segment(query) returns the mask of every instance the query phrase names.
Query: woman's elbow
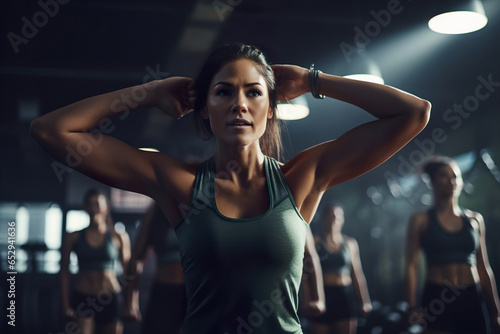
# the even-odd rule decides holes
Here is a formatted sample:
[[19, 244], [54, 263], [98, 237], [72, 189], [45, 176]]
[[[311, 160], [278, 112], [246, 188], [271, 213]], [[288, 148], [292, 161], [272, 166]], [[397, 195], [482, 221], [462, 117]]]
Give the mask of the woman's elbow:
[[430, 102], [424, 99], [420, 99], [418, 106], [416, 108], [416, 112], [415, 112], [418, 118], [420, 126], [420, 131], [425, 128], [425, 127], [428, 123], [430, 119], [431, 110], [432, 106]]
[[411, 107], [406, 115], [407, 116], [406, 121], [405, 131], [413, 137], [419, 134], [426, 126], [430, 119], [431, 102], [423, 99], [418, 99]]
[[43, 141], [44, 138], [47, 137], [48, 128], [42, 117], [40, 117], [33, 120], [30, 125], [30, 133], [33, 138], [38, 142]]
[[40, 145], [44, 147], [47, 145], [52, 146], [56, 144], [61, 142], [62, 137], [60, 136], [64, 133], [59, 126], [50, 120], [43, 116], [32, 120], [30, 127], [30, 134]]

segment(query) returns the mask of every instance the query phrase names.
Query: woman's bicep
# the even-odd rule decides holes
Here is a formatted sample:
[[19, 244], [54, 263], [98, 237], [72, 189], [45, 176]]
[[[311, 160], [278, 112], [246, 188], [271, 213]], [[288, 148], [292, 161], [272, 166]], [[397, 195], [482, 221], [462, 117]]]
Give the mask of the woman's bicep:
[[421, 246], [421, 238], [423, 226], [425, 223], [426, 215], [422, 213], [418, 213], [413, 215], [410, 219], [407, 231], [406, 238], [405, 249], [406, 267], [417, 267], [419, 259], [419, 254]]
[[123, 270], [124, 273], [128, 271], [128, 267], [130, 262], [131, 254], [130, 239], [126, 231], [121, 233], [119, 233], [120, 245], [120, 260]]
[[474, 216], [468, 218], [477, 222], [479, 234], [479, 248], [476, 253], [477, 261], [477, 265], [479, 273], [482, 278], [491, 268], [489, 262], [486, 243], [486, 235], [485, 226], [483, 218], [479, 213], [475, 213]]
[[[47, 138], [37, 139], [45, 149], [63, 164], [109, 186], [150, 195], [152, 191], [152, 186], [155, 182], [155, 175], [152, 162], [147, 153], [134, 148], [119, 140], [109, 136], [80, 132], [60, 132]], [[58, 177], [64, 177], [66, 169], [53, 163], [54, 170]]]
[[359, 279], [364, 277], [361, 262], [358, 243], [355, 239], [348, 239], [347, 243], [351, 253], [352, 270], [352, 274], [356, 280], [360, 280]]
[[386, 117], [362, 124], [348, 131], [335, 140], [325, 142], [312, 148], [316, 156], [317, 169], [316, 176], [318, 186], [326, 190], [335, 185], [357, 177], [375, 168], [387, 160], [404, 146], [424, 128], [428, 120], [428, 113], [420, 113], [414, 112]]

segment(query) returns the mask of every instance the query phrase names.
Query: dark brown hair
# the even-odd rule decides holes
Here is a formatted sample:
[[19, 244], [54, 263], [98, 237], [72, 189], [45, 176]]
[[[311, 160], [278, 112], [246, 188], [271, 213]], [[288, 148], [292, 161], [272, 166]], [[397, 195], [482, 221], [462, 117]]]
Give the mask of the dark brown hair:
[[419, 172], [428, 176], [430, 181], [433, 181], [437, 171], [442, 167], [445, 166], [455, 164], [457, 163], [452, 159], [448, 157], [442, 156], [430, 156], [422, 163], [419, 169]]
[[274, 73], [268, 61], [265, 56], [257, 47], [240, 43], [234, 43], [223, 46], [211, 53], [201, 70], [195, 83], [196, 96], [196, 100], [194, 104], [194, 118], [196, 130], [199, 136], [203, 139], [207, 139], [211, 138], [213, 134], [211, 129], [209, 120], [202, 117], [202, 111], [206, 108], [209, 86], [213, 78], [224, 65], [232, 61], [240, 59], [247, 59], [254, 62], [259, 72], [265, 80], [268, 88], [270, 107], [273, 114], [272, 118], [268, 120], [265, 132], [260, 139], [260, 143], [263, 153], [269, 156], [273, 156], [279, 159], [282, 151], [281, 133], [279, 120], [277, 117], [277, 99], [275, 78]]
[[108, 209], [108, 211], [106, 219], [109, 226], [113, 226], [114, 225], [114, 221], [112, 220], [111, 213], [111, 203], [109, 197], [105, 191], [101, 189], [97, 188], [92, 188], [88, 190], [87, 191], [83, 197], [83, 203], [85, 207], [90, 203], [90, 198], [94, 196], [98, 196], [102, 195], [105, 197]]

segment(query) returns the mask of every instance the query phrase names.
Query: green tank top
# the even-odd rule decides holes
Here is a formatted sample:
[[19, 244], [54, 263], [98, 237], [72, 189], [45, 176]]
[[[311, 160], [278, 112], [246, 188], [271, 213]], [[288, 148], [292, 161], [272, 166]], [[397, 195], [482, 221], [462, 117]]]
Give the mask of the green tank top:
[[277, 161], [269, 157], [265, 157], [264, 164], [270, 202], [267, 212], [254, 218], [236, 219], [223, 216], [218, 210], [215, 203], [215, 165], [213, 157], [202, 163], [198, 169], [190, 205], [176, 229], [179, 241], [181, 258], [185, 281], [188, 301], [187, 311], [181, 330], [182, 334], [229, 334], [246, 333], [261, 334], [302, 333], [299, 319], [297, 314], [299, 285], [301, 280], [307, 224], [300, 215]]

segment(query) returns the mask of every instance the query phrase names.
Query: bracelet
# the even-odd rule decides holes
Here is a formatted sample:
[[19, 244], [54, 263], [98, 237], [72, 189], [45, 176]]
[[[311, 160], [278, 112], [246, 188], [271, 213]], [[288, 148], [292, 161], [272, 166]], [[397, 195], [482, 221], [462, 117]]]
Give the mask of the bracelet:
[[309, 70], [309, 74], [308, 79], [309, 77], [309, 83], [311, 91], [311, 95], [312, 94], [314, 98], [320, 99], [324, 99], [326, 95], [319, 94], [319, 88], [318, 90], [319, 84], [319, 73], [323, 73], [319, 70], [314, 69], [314, 63], [310, 66]]

